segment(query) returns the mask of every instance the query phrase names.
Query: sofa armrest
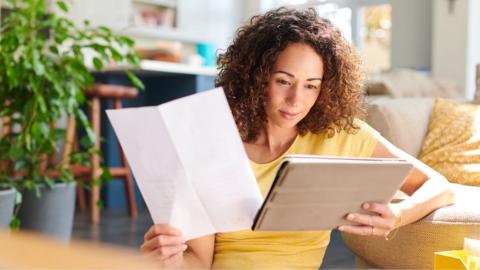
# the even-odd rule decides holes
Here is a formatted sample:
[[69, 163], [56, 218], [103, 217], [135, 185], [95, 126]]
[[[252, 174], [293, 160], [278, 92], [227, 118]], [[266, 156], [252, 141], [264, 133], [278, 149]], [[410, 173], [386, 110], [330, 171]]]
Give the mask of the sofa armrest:
[[474, 187], [455, 184], [452, 184], [454, 190], [457, 197], [456, 204], [439, 209], [418, 221], [400, 228], [393, 239], [387, 240], [383, 238], [375, 237], [359, 236], [342, 233], [343, 240], [347, 246], [357, 257], [361, 261], [368, 264], [373, 267], [384, 268], [405, 268], [413, 269], [424, 268], [433, 269], [434, 252], [438, 251], [462, 249], [464, 238], [467, 237], [480, 239], [480, 187]]

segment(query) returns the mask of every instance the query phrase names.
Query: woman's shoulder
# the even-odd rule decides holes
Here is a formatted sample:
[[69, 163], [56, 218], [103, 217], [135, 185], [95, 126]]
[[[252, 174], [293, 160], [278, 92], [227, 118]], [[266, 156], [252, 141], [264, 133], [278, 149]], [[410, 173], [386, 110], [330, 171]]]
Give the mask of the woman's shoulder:
[[343, 156], [368, 156], [378, 140], [379, 133], [361, 119], [354, 119], [353, 123], [356, 128], [351, 130], [347, 130], [335, 127], [334, 128], [335, 131], [332, 136], [328, 136], [326, 130], [322, 132], [316, 133], [309, 132], [300, 138], [298, 145], [302, 151], [310, 152], [314, 154], [336, 155]]

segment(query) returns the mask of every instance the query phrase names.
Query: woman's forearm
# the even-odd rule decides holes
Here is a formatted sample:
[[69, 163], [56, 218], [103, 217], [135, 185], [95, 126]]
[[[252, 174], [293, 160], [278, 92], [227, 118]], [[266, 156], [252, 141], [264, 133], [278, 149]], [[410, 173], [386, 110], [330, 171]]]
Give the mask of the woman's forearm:
[[184, 252], [182, 261], [179, 267], [179, 268], [192, 269], [210, 269], [211, 267], [211, 262], [207, 262], [202, 260], [200, 257], [193, 253], [193, 251], [189, 251], [188, 248], [186, 252]]
[[412, 194], [412, 196], [399, 203], [393, 205], [397, 210], [400, 217], [397, 227], [412, 223], [422, 218], [437, 209], [455, 203], [455, 196], [450, 184], [446, 179], [440, 176], [436, 176], [425, 181], [421, 187]]

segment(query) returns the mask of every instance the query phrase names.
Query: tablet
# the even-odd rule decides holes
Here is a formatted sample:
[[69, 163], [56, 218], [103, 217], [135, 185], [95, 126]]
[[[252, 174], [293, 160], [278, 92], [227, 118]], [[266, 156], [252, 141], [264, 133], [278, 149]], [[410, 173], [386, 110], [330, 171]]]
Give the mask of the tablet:
[[252, 226], [252, 230], [277, 231], [323, 230], [330, 230], [342, 225], [355, 224], [345, 219], [346, 214], [354, 212], [366, 212], [360, 208], [363, 202], [374, 202], [389, 203], [414, 166], [404, 159], [390, 158], [348, 158], [302, 155], [288, 155], [282, 161], [277, 171], [274, 181], [262, 206], [257, 213]]

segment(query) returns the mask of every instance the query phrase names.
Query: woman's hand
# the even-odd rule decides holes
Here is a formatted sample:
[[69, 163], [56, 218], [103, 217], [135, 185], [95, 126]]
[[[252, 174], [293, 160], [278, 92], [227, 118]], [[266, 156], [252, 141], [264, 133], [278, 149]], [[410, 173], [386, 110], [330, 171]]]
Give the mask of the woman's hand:
[[183, 254], [188, 247], [185, 243], [186, 239], [182, 237], [181, 231], [170, 225], [166, 224], [153, 224], [144, 236], [144, 242], [140, 248], [141, 252], [150, 258], [161, 263], [161, 265], [169, 267], [181, 264], [183, 258]]
[[401, 221], [400, 212], [397, 204], [385, 204], [370, 202], [362, 204], [363, 209], [368, 211], [368, 213], [349, 213], [346, 217], [347, 220], [359, 224], [357, 225], [343, 225], [338, 228], [340, 231], [360, 235], [368, 235], [386, 237], [395, 229], [401, 226]]

